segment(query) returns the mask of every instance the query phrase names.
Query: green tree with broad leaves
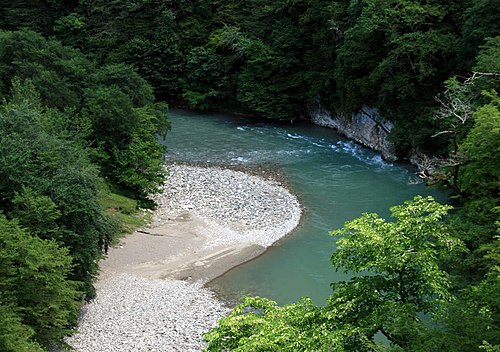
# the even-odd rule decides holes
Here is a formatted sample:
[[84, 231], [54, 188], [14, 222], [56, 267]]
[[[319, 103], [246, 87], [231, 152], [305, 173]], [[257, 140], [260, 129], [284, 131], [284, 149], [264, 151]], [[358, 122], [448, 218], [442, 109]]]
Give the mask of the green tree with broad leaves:
[[332, 319], [351, 325], [359, 330], [347, 339], [349, 344], [361, 349], [366, 347], [366, 342], [372, 342], [375, 334], [381, 332], [392, 344], [406, 349], [410, 349], [420, 344], [425, 336], [425, 328], [421, 320], [420, 313], [431, 314], [441, 301], [449, 301], [452, 297], [449, 291], [451, 286], [448, 274], [438, 266], [444, 261], [464, 250], [462, 242], [452, 236], [442, 220], [452, 207], [439, 204], [431, 197], [416, 196], [413, 200], [391, 208], [392, 217], [395, 221], [389, 222], [372, 213], [346, 223], [342, 229], [330, 233], [342, 237], [337, 240], [337, 252], [332, 255], [332, 262], [335, 267], [367, 275], [354, 277], [350, 282], [333, 283], [334, 294], [330, 297], [327, 308]]
[[373, 214], [365, 214], [359, 218], [346, 223], [343, 229], [330, 232], [336, 236], [341, 236], [337, 243], [337, 250], [332, 257], [332, 262], [336, 268], [361, 274], [350, 281], [332, 284], [334, 292], [324, 308], [317, 307], [308, 299], [279, 308], [275, 302], [260, 298], [245, 298], [227, 318], [221, 319], [218, 326], [204, 336], [208, 344], [207, 351], [300, 351], [376, 351], [385, 349], [374, 341], [376, 333], [382, 333], [391, 342], [391, 348], [413, 350], [424, 346], [430, 334], [430, 328], [422, 322], [422, 314], [431, 315], [439, 311], [440, 303], [452, 301], [450, 278], [439, 266], [442, 261], [464, 250], [462, 242], [451, 236], [443, 221], [451, 207], [437, 203], [433, 198], [416, 196], [413, 200], [391, 208], [393, 222], [389, 222]]
[[466, 244], [471, 253], [455, 266], [463, 276], [473, 283], [480, 280], [498, 263], [490, 254], [500, 251], [497, 231], [500, 206], [500, 201], [498, 195], [500, 191], [500, 172], [498, 166], [500, 162], [500, 100], [495, 91], [485, 92], [483, 98], [487, 98], [491, 101], [479, 107], [473, 114], [473, 125], [468, 134], [461, 144], [459, 149], [463, 156], [463, 160], [460, 166], [460, 176], [458, 184], [461, 191], [463, 204], [457, 211], [450, 220], [450, 225], [457, 234]]
[[97, 262], [117, 231], [117, 224], [104, 213], [98, 200], [103, 182], [95, 166], [90, 163], [87, 150], [81, 147], [78, 143], [59, 138], [49, 133], [45, 128], [48, 108], [43, 106], [32, 82], [14, 80], [11, 101], [5, 101], [0, 107], [0, 156], [0, 211], [11, 218], [16, 218], [21, 226], [30, 230], [32, 234], [44, 239], [53, 239], [68, 248], [74, 260], [70, 278], [83, 282], [82, 289], [89, 299], [94, 295], [93, 281], [98, 269]]
[[469, 133], [463, 143], [462, 150], [466, 158], [463, 166], [462, 177], [460, 180], [460, 187], [462, 191], [472, 196], [479, 197], [490, 196], [500, 191], [500, 169], [498, 166], [500, 162], [500, 98], [494, 90], [493, 92], [484, 92], [485, 97], [489, 98], [490, 102], [480, 107], [474, 114], [474, 125]]
[[305, 298], [298, 302], [280, 307], [273, 301], [259, 297], [244, 297], [241, 304], [235, 307], [229, 316], [221, 319], [217, 327], [206, 334], [205, 339], [208, 343], [205, 351], [323, 351], [343, 351], [340, 337], [333, 328], [323, 316], [321, 308], [314, 305], [310, 299]]

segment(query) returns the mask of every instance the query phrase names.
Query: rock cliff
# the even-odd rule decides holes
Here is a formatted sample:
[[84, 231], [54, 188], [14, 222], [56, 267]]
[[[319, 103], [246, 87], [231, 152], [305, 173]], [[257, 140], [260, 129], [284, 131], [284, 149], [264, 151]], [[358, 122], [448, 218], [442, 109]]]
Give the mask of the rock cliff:
[[319, 125], [336, 129], [341, 134], [365, 146], [381, 153], [383, 158], [390, 161], [398, 160], [393, 143], [388, 140], [389, 133], [394, 126], [390, 121], [385, 121], [381, 118], [377, 109], [367, 107], [363, 107], [362, 111], [353, 115], [349, 118], [340, 114], [333, 114], [323, 108], [318, 104], [314, 104], [308, 108], [309, 117], [312, 123]]

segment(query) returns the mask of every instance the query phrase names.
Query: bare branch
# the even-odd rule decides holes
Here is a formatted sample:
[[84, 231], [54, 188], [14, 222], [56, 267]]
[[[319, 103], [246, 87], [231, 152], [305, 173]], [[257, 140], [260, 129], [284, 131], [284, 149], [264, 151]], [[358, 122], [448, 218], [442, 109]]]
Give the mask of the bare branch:
[[447, 130], [445, 131], [441, 131], [431, 136], [433, 138], [438, 136], [442, 134], [454, 133], [453, 132], [452, 130]]
[[487, 76], [493, 76], [500, 77], [500, 75], [499, 73], [491, 72], [476, 72], [474, 71], [472, 76], [468, 78], [464, 81], [464, 84], [470, 84], [474, 83], [474, 81], [482, 77]]

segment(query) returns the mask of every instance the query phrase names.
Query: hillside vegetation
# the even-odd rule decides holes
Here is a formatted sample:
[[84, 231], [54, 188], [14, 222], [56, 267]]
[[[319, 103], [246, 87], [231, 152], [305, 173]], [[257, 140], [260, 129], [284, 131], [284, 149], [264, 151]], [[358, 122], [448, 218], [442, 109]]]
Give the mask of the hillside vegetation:
[[0, 32], [0, 74], [2, 78], [0, 116], [0, 267], [1, 286], [0, 293], [0, 351], [33, 351], [59, 343], [75, 324], [82, 299], [92, 299], [95, 294], [93, 282], [98, 272], [98, 261], [111, 243], [124, 229], [127, 224], [137, 225], [136, 207], [109, 190], [116, 190], [140, 201], [162, 183], [164, 175], [163, 148], [157, 141], [157, 137], [166, 133], [168, 125], [165, 115], [167, 105], [154, 103], [151, 87], [129, 66], [122, 64], [96, 65], [79, 51], [62, 45], [58, 41], [47, 39], [32, 31]]
[[[224, 110], [286, 121], [305, 115], [309, 104], [320, 104], [331, 111], [349, 116], [365, 106], [374, 107], [395, 124], [391, 137], [401, 158], [416, 150], [428, 156], [422, 161], [428, 181], [450, 189], [452, 207], [439, 205], [431, 199], [418, 198], [391, 209], [395, 221], [389, 222], [368, 213], [332, 234], [339, 236], [339, 251], [332, 256], [333, 265], [357, 272], [371, 272], [368, 276], [333, 285], [333, 293], [325, 307], [316, 307], [308, 299], [282, 308], [267, 299], [249, 298], [207, 336], [208, 350], [265, 351], [402, 351], [500, 351], [499, 309], [500, 159], [500, 14], [496, 0], [279, 0], [275, 1], [183, 0], [83, 0], [76, 2], [57, 0], [3, 2], [0, 9], [0, 351], [41, 351], [61, 343], [74, 326], [81, 301], [94, 297], [93, 279], [97, 276], [97, 261], [124, 226], [135, 206], [123, 196], [135, 199], [139, 206], [149, 206], [144, 197], [160, 185], [165, 175], [162, 163], [164, 149], [157, 141], [168, 133], [167, 105], [156, 100], [203, 110]], [[390, 342], [384, 347], [373, 342], [380, 333]]]

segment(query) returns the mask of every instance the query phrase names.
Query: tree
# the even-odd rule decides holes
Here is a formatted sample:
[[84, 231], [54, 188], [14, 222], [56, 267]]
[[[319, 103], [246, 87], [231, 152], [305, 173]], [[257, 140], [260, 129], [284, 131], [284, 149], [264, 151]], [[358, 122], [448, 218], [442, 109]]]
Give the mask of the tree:
[[20, 0], [15, 2], [2, 2], [0, 6], [0, 29], [9, 30], [16, 30], [22, 28], [27, 28], [48, 35], [52, 32], [52, 26], [55, 19], [66, 11], [70, 7], [74, 5], [70, 2], [58, 0]]
[[463, 259], [458, 267], [461, 274], [474, 284], [479, 281], [497, 264], [488, 255], [490, 247], [498, 246], [497, 231], [498, 212], [500, 204], [498, 195], [500, 191], [500, 174], [498, 166], [500, 162], [500, 99], [494, 91], [489, 93], [485, 92], [485, 97], [490, 97], [490, 102], [477, 109], [473, 114], [474, 123], [470, 131], [459, 148], [463, 156], [463, 162], [461, 166], [461, 176], [458, 183], [462, 196], [462, 205], [450, 220], [450, 224], [459, 237], [466, 243], [470, 251], [469, 255]]
[[439, 266], [444, 260], [464, 249], [461, 241], [451, 236], [442, 219], [452, 207], [436, 203], [433, 198], [417, 196], [412, 200], [390, 209], [395, 222], [387, 222], [374, 214], [365, 214], [359, 218], [346, 223], [342, 229], [330, 233], [341, 236], [337, 242], [337, 252], [332, 255], [332, 262], [336, 267], [366, 275], [353, 278], [350, 282], [333, 283], [334, 292], [329, 300], [328, 307], [332, 319], [361, 329], [358, 333], [347, 338], [345, 343], [366, 349], [366, 342], [371, 343], [376, 332], [382, 332], [395, 346], [410, 349], [421, 342], [424, 330], [419, 313], [431, 313], [439, 301], [447, 301], [451, 299], [449, 277]]
[[158, 187], [163, 183], [166, 175], [163, 157], [166, 148], [158, 142], [156, 138], [164, 137], [169, 126], [160, 121], [165, 121], [166, 106], [161, 104], [157, 104], [141, 108], [134, 109], [134, 113], [138, 118], [139, 122], [139, 127], [131, 132], [132, 133], [131, 140], [126, 149], [122, 150], [118, 149], [114, 151], [114, 156], [116, 163], [114, 174], [114, 178], [121, 184], [133, 190], [142, 197], [158, 191]]
[[463, 175], [460, 181], [460, 188], [466, 193], [476, 197], [493, 195], [500, 190], [500, 171], [498, 167], [500, 163], [500, 98], [496, 92], [489, 93], [485, 92], [484, 95], [490, 98], [491, 102], [480, 107], [474, 114], [474, 125], [464, 141], [462, 150], [466, 158], [463, 168]]
[[28, 229], [32, 229], [32, 234], [45, 239], [54, 239], [68, 248], [74, 259], [74, 266], [70, 274], [72, 279], [82, 281], [84, 290], [88, 298], [92, 298], [94, 294], [92, 282], [97, 273], [97, 262], [101, 257], [101, 251], [107, 247], [117, 230], [117, 224], [104, 214], [98, 200], [102, 181], [95, 166], [90, 163], [86, 150], [77, 143], [49, 134], [44, 127], [50, 118], [46, 116], [46, 112], [33, 85], [29, 80], [23, 82], [15, 80], [11, 99], [0, 106], [0, 133], [4, 136], [0, 140], [0, 188], [0, 209], [11, 218], [17, 217], [21, 225]]
[[80, 103], [83, 89], [90, 84], [87, 80], [96, 67], [77, 50], [62, 46], [60, 42], [53, 40], [47, 40], [37, 33], [25, 30], [14, 32], [6, 32], [0, 31], [0, 44], [2, 49], [0, 53], [0, 76], [2, 80], [0, 87], [0, 94], [8, 96], [11, 88], [10, 83], [17, 77], [22, 80], [29, 78], [37, 88], [42, 100], [45, 105], [63, 110], [73, 107], [78, 108]]
[[445, 306], [444, 314], [440, 315], [437, 320], [443, 328], [435, 332], [433, 338], [437, 350], [446, 350], [452, 352], [466, 351], [479, 352], [484, 350], [483, 345], [494, 345], [498, 349], [500, 345], [500, 282], [499, 267], [495, 266], [485, 277], [486, 278], [477, 284], [471, 285], [461, 290], [457, 295], [456, 299]]
[[391, 137], [396, 143], [398, 153], [404, 157], [416, 146], [429, 152], [439, 152], [440, 147], [429, 141], [434, 131], [432, 117], [429, 113], [429, 107], [435, 106], [434, 97], [441, 89], [441, 84], [451, 74], [449, 62], [455, 57], [454, 44], [457, 40], [457, 12], [465, 6], [461, 1], [448, 1], [445, 7], [440, 1], [422, 1], [369, 0], [351, 2], [344, 12], [339, 12], [333, 20], [342, 24], [347, 16], [349, 25], [343, 32], [342, 40], [336, 52], [336, 70], [335, 75], [337, 100], [335, 106], [339, 107], [347, 114], [358, 111], [364, 104], [377, 107], [385, 118], [392, 120], [395, 124], [395, 128], [391, 133]]
[[446, 81], [446, 89], [444, 93], [437, 96], [436, 99], [440, 105], [435, 114], [435, 118], [439, 131], [431, 136], [438, 143], [443, 143], [450, 146], [448, 153], [445, 157], [440, 157], [436, 156], [430, 157], [426, 155], [420, 158], [418, 164], [420, 177], [427, 179], [429, 184], [441, 183], [452, 190], [457, 194], [461, 194], [461, 190], [459, 186], [460, 170], [464, 160], [461, 144], [463, 139], [470, 127], [473, 115], [472, 96], [470, 85], [473, 81], [472, 78], [462, 83], [458, 81], [455, 76]]
[[68, 279], [72, 266], [72, 260], [67, 249], [61, 247], [53, 240], [43, 240], [24, 231], [14, 222], [6, 220], [5, 216], [0, 215], [0, 277], [1, 281], [0, 292], [0, 317], [13, 324], [9, 327], [0, 328], [2, 332], [2, 343], [12, 350], [18, 346], [12, 346], [13, 340], [21, 342], [20, 347], [28, 345], [35, 350], [40, 347], [30, 341], [31, 333], [37, 342], [46, 346], [62, 342], [63, 337], [70, 331], [70, 326], [76, 322], [81, 294], [78, 290], [78, 283]]
[[218, 326], [205, 335], [205, 341], [209, 342], [206, 351], [321, 351], [343, 351], [340, 338], [322, 315], [322, 309], [314, 305], [310, 299], [305, 298], [298, 302], [280, 307], [273, 301], [258, 297], [244, 297], [242, 303], [235, 307], [228, 317], [223, 318], [219, 321]]
[[480, 282], [489, 271], [494, 264], [486, 254], [487, 248], [495, 245], [496, 226], [495, 222], [498, 217], [498, 197], [500, 178], [497, 165], [500, 161], [499, 128], [499, 99], [495, 89], [499, 88], [500, 67], [496, 59], [500, 51], [499, 37], [487, 39], [477, 56], [473, 74], [461, 83], [455, 78], [449, 80], [446, 92], [437, 98], [441, 105], [436, 114], [439, 130], [434, 136], [441, 138], [445, 137], [450, 146], [449, 155], [442, 158], [434, 157], [425, 162], [431, 171], [422, 173], [432, 182], [443, 184], [453, 190], [457, 208], [449, 219], [450, 228], [468, 247], [469, 253], [453, 266], [470, 284]]
[[42, 346], [32, 340], [34, 333], [33, 329], [21, 322], [21, 318], [12, 305], [6, 305], [2, 301], [0, 304], [0, 350], [7, 352], [43, 352]]
[[463, 12], [461, 20], [461, 35], [457, 47], [457, 66], [466, 72], [470, 72], [481, 46], [486, 42], [487, 38], [494, 37], [500, 35], [500, 29], [498, 25], [500, 18], [497, 9], [498, 5], [495, 0], [480, 0], [471, 2], [469, 7]]
[[17, 219], [21, 227], [30, 229], [32, 234], [44, 239], [53, 239], [62, 240], [61, 235], [61, 231], [57, 222], [61, 218], [61, 213], [57, 206], [50, 197], [44, 195], [38, 194], [31, 189], [23, 186], [20, 192], [16, 192], [12, 200], [13, 210], [8, 214], [13, 218]]
[[268, 40], [269, 44], [262, 40], [249, 40], [245, 48], [245, 63], [237, 77], [237, 99], [243, 106], [260, 115], [275, 119], [290, 120], [296, 118], [301, 110], [301, 105], [306, 99], [306, 94], [308, 87], [305, 70], [300, 58], [300, 37], [296, 26], [287, 18], [274, 20], [273, 29]]
[[[160, 185], [163, 174], [163, 148], [158, 139], [164, 137], [169, 127], [166, 117], [167, 105], [154, 103], [153, 90], [142, 77], [137, 74], [132, 67], [124, 64], [108, 64], [100, 67], [86, 58], [80, 51], [63, 46], [55, 40], [47, 40], [34, 32], [26, 31], [17, 32], [0, 32], [0, 94], [8, 98], [11, 88], [11, 82], [29, 79], [39, 97], [39, 108], [45, 112], [40, 116], [40, 121], [47, 133], [87, 148], [94, 162], [100, 166], [102, 174], [110, 181], [126, 188], [138, 197], [142, 197]], [[121, 177], [122, 173], [127, 173], [126, 177]], [[138, 166], [139, 157], [143, 159]]]
[[101, 173], [112, 182], [131, 190], [136, 194], [143, 197], [157, 189], [162, 184], [164, 176], [163, 158], [164, 146], [159, 143], [157, 139], [165, 136], [169, 126], [165, 116], [167, 108], [165, 104], [150, 104], [140, 108], [135, 108], [130, 96], [125, 93], [116, 85], [111, 85], [85, 90], [85, 106], [83, 113], [92, 124], [94, 138], [91, 145], [94, 149], [93, 154], [93, 159], [101, 168]]
[[332, 235], [344, 236], [337, 241], [337, 251], [332, 256], [332, 263], [338, 269], [355, 272], [359, 275], [350, 281], [332, 284], [334, 291], [324, 308], [317, 307], [308, 299], [279, 308], [275, 302], [260, 298], [244, 298], [242, 304], [238, 305], [228, 317], [221, 319], [218, 326], [205, 335], [209, 351], [380, 351], [385, 349], [373, 340], [376, 333], [384, 334], [396, 350], [417, 350], [425, 345], [434, 330], [422, 323], [422, 315], [440, 312], [439, 307], [442, 302], [452, 301], [449, 276], [440, 267], [441, 262], [463, 250], [462, 242], [451, 236], [442, 220], [452, 207], [436, 203], [432, 197], [418, 197], [390, 209], [395, 222], [388, 222], [374, 214], [365, 214], [359, 218], [346, 223], [343, 229], [332, 231]]
[[202, 110], [209, 110], [217, 107], [226, 105], [228, 106], [235, 105], [235, 85], [233, 75], [233, 65], [239, 57], [225, 55], [212, 44], [202, 47], [193, 48], [189, 53], [187, 61], [187, 71], [185, 76], [181, 82], [183, 89], [182, 98], [187, 102], [190, 107]]

